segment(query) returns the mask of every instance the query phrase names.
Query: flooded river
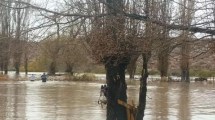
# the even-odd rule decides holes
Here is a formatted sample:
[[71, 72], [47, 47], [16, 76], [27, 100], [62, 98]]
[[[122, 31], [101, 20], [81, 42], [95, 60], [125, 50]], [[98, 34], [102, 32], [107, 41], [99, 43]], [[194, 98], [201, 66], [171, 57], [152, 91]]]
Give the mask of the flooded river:
[[[102, 83], [93, 83], [73, 82], [51, 81], [46, 82], [48, 83], [43, 83], [40, 81], [31, 82], [29, 81], [22, 81], [18, 82], [12, 81], [0, 81], [0, 120], [105, 120], [106, 113], [105, 109], [100, 107], [97, 103], [99, 96], [99, 89]], [[148, 89], [148, 93], [145, 120], [215, 120], [215, 86], [212, 84], [194, 83], [190, 83], [189, 85], [181, 83], [149, 83]], [[137, 104], [138, 96], [138, 83], [132, 83], [128, 85], [128, 94], [129, 100], [133, 99]]]

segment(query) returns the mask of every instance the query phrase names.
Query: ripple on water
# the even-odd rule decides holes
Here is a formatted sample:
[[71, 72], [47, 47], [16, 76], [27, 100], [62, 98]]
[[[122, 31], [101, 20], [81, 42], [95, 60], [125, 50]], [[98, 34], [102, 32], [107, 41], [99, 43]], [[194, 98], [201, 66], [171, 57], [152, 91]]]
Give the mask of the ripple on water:
[[[7, 82], [3, 81], [5, 82], [0, 82], [0, 119], [5, 120], [14, 120], [12, 119], [21, 120], [25, 119], [30, 120], [76, 120], [105, 120], [105, 116], [106, 112], [105, 109], [100, 107], [97, 103], [99, 97], [99, 93], [100, 87], [102, 83], [92, 83], [76, 82], [50, 81], [46, 83], [42, 83], [41, 81], [36, 81], [32, 82], [28, 81], [16, 82]], [[186, 85], [178, 83], [149, 83], [148, 86], [147, 98], [146, 113], [145, 119], [152, 120], [215, 120], [215, 93], [215, 87], [204, 85], [192, 83], [190, 85]], [[139, 84], [128, 84], [128, 93], [129, 101], [133, 100], [138, 104]]]

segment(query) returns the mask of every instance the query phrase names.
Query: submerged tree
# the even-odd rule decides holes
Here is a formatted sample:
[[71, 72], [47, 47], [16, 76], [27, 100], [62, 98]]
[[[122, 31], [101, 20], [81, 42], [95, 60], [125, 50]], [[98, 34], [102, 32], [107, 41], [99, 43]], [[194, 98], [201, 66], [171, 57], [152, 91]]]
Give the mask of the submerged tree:
[[43, 41], [39, 42], [41, 43], [41, 47], [40, 47], [42, 51], [42, 55], [45, 57], [42, 59], [46, 59], [46, 63], [43, 64], [47, 67], [48, 71], [49, 69], [49, 74], [52, 75], [54, 75], [57, 70], [57, 61], [59, 57], [59, 53], [60, 51], [63, 47], [63, 43], [58, 41], [60, 41], [60, 40], [54, 36], [47, 38]]
[[[190, 80], [189, 72], [190, 62], [189, 63], [190, 59], [190, 42], [189, 42], [191, 38], [189, 32], [190, 31], [182, 31], [181, 38], [181, 80], [184, 81], [189, 82]], [[191, 25], [193, 16], [195, 12], [194, 10], [195, 0], [183, 0], [181, 1], [183, 5], [182, 7], [181, 5], [181, 23], [186, 26], [190, 26]]]
[[[161, 81], [167, 81], [168, 72], [169, 64], [169, 55], [171, 51], [170, 50], [171, 41], [169, 34], [169, 29], [165, 28], [165, 26], [158, 26], [158, 29], [161, 29], [158, 32], [158, 40], [157, 38], [158, 46], [158, 70], [160, 71]], [[161, 21], [166, 24], [168, 24], [170, 23], [171, 13], [171, 1], [169, 0], [162, 0], [164, 1], [160, 1], [160, 10], [158, 11], [161, 11], [159, 16], [160, 16]]]
[[120, 15], [119, 11], [123, 11], [125, 3], [121, 0], [107, 0], [106, 6], [106, 10], [108, 15], [101, 19], [97, 19], [95, 24], [97, 25], [93, 27], [93, 28], [90, 35], [91, 35], [91, 39], [90, 44], [94, 58], [99, 62], [101, 62], [105, 65], [106, 73], [106, 82], [108, 87], [107, 108], [107, 120], [126, 120], [127, 118], [126, 108], [125, 107], [118, 104], [117, 101], [119, 99], [125, 102], [127, 102], [127, 95], [126, 93], [127, 87], [125, 79], [125, 71], [132, 55], [136, 49], [134, 45], [135, 44], [132, 39], [128, 39], [128, 37], [126, 37], [125, 22], [125, 18], [121, 13]]
[[[10, 8], [12, 5], [11, 0], [9, 0], [5, 5], [7, 6], [0, 5], [1, 13], [0, 11], [1, 20], [0, 18], [1, 24], [0, 22], [1, 34], [0, 32], [1, 36], [0, 40], [1, 46], [0, 44], [1, 50], [1, 54], [0, 52], [1, 59], [0, 57], [1, 70], [4, 71], [5, 74], [9, 73], [8, 72], [9, 61], [11, 52], [10, 49], [12, 37], [12, 32], [11, 28], [12, 30], [11, 22], [12, 18], [11, 13], [12, 10]], [[1, 1], [0, 2], [0, 3], [4, 3], [5, 1], [3, 0]], [[8, 6], [10, 7], [7, 7]]]
[[[22, 9], [23, 5], [20, 3], [18, 3], [22, 1], [21, 0], [17, 0], [19, 1], [12, 7], [16, 7], [18, 9], [14, 9], [13, 14], [14, 14], [13, 18], [13, 22], [12, 22], [15, 28], [14, 29], [14, 36], [15, 36], [13, 40], [13, 61], [15, 70], [17, 75], [20, 73], [20, 69], [21, 61], [23, 53], [24, 45], [23, 47], [24, 39], [25, 39], [22, 33], [25, 28], [27, 24], [26, 24], [29, 19], [28, 20], [29, 16], [28, 18], [29, 13], [29, 9]], [[27, 0], [27, 4], [28, 3], [31, 1]]]

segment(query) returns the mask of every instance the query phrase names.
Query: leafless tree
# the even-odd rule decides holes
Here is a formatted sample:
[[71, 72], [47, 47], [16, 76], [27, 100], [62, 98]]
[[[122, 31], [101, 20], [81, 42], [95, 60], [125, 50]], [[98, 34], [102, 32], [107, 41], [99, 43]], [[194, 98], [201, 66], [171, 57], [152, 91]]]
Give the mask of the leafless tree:
[[[1, 11], [1, 40], [0, 38], [1, 44], [1, 54], [0, 52], [1, 56], [1, 69], [4, 70], [5, 74], [7, 74], [8, 70], [10, 55], [10, 49], [12, 36], [11, 23], [11, 12], [10, 8], [7, 7], [8, 5], [9, 7], [13, 4], [11, 4], [11, 0], [8, 1], [7, 4], [3, 4], [6, 2], [3, 0], [0, 1], [1, 5], [0, 4]], [[4, 6], [5, 5], [7, 6]]]
[[[190, 81], [189, 74], [189, 70], [190, 62], [189, 64], [190, 54], [190, 44], [189, 39], [191, 38], [188, 31], [183, 31], [181, 35], [182, 44], [181, 45], [181, 58], [182, 56], [181, 61], [181, 80], [184, 81], [188, 81], [188, 82]], [[192, 18], [193, 18], [195, 12], [194, 10], [195, 0], [191, 0], [187, 1], [188, 0], [182, 0], [181, 3], [184, 6], [181, 6], [181, 23], [186, 26], [190, 26], [192, 22]]]
[[111, 0], [107, 0], [105, 4], [107, 5], [106, 10], [108, 15], [101, 21], [99, 22], [103, 22], [103, 24], [97, 25], [92, 31], [92, 35], [90, 43], [92, 47], [92, 49], [94, 56], [98, 62], [102, 62], [105, 66], [106, 72], [106, 76], [108, 89], [107, 106], [107, 120], [123, 120], [127, 119], [126, 110], [127, 109], [117, 103], [117, 100], [120, 99], [125, 102], [127, 101], [127, 97], [126, 92], [127, 86], [125, 80], [125, 70], [129, 62], [131, 54], [132, 49], [131, 44], [129, 44], [130, 41], [126, 39], [125, 34], [125, 18], [117, 12], [116, 8], [122, 10], [124, 9], [124, 2], [121, 0], [117, 0], [113, 1]]
[[[140, 29], [139, 31], [141, 24], [141, 22], [137, 20], [133, 19], [131, 19], [127, 18], [126, 21], [125, 25], [126, 27], [126, 32], [127, 30], [126, 35], [127, 33], [126, 37], [129, 39], [132, 39], [136, 41], [139, 41], [141, 36], [138, 34], [141, 34]], [[130, 79], [134, 79], [134, 77], [136, 70], [137, 64], [136, 64], [139, 57], [140, 57], [141, 53], [134, 53], [136, 54], [132, 55], [128, 66], [127, 67], [127, 71], [130, 77]], [[137, 13], [139, 10], [138, 6], [137, 8], [138, 2], [136, 1], [127, 1], [126, 5], [124, 6], [126, 6], [124, 11], [131, 13]]]
[[[158, 49], [158, 70], [160, 71], [161, 81], [166, 81], [168, 74], [169, 59], [169, 55], [171, 51], [170, 47], [171, 45], [171, 41], [170, 36], [169, 29], [166, 29], [165, 26], [159, 27], [158, 25], [158, 29], [160, 29], [159, 34], [158, 32], [158, 37], [157, 42], [158, 40], [158, 45], [155, 46], [159, 46]], [[160, 18], [163, 23], [168, 24], [170, 23], [171, 17], [171, 6], [172, 2], [169, 0], [162, 0], [164, 1], [160, 1], [160, 8], [159, 6], [161, 12], [160, 13]]]
[[[13, 19], [12, 17], [13, 21], [12, 22], [14, 26], [14, 31], [13, 48], [13, 59], [14, 65], [16, 72], [16, 74], [19, 74], [20, 70], [21, 60], [23, 54], [23, 50], [24, 38], [22, 32], [26, 26], [27, 21], [29, 17], [28, 18], [29, 10], [30, 9], [20, 9], [22, 8], [22, 4], [18, 2], [21, 2], [21, 0], [20, 0], [12, 7], [16, 7], [18, 9], [14, 9], [12, 15], [13, 13]], [[30, 0], [26, 1], [28, 3], [31, 1], [28, 1]]]

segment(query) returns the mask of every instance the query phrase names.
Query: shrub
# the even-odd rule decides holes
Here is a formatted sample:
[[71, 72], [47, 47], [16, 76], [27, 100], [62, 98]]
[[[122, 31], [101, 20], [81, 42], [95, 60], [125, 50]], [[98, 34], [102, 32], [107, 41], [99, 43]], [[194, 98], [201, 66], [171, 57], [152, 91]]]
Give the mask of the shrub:
[[80, 75], [76, 75], [72, 77], [72, 80], [75, 81], [95, 81], [96, 80], [96, 76], [94, 74], [86, 73], [87, 74]]
[[180, 71], [175, 70], [171, 70], [170, 75], [173, 76], [181, 76], [181, 75]]
[[149, 74], [152, 75], [159, 75], [160, 74], [159, 71], [155, 70], [149, 70]]
[[96, 80], [96, 76], [93, 74], [84, 74], [81, 76], [81, 80], [86, 81], [91, 81]]

